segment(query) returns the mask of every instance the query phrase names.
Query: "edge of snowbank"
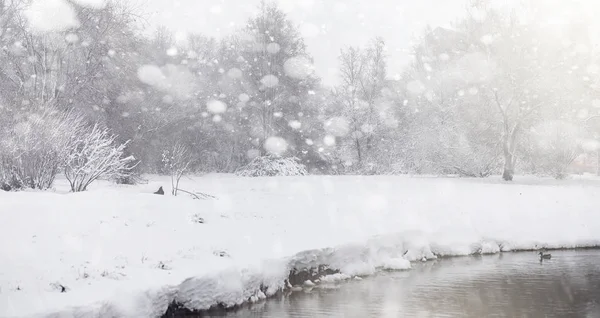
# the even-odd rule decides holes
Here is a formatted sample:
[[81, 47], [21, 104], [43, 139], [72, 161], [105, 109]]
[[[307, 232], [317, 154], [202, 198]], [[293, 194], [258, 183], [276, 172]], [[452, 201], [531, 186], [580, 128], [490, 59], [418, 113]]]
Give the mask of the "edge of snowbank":
[[330, 283], [355, 277], [368, 276], [383, 270], [407, 270], [411, 268], [411, 262], [432, 260], [442, 257], [494, 254], [503, 252], [522, 251], [591, 248], [600, 248], [600, 240], [585, 240], [557, 243], [531, 242], [527, 244], [516, 244], [506, 241], [486, 239], [460, 244], [445, 244], [427, 241], [421, 233], [412, 232], [373, 237], [364, 244], [354, 243], [332, 248], [327, 248], [304, 251], [285, 259], [265, 261], [259, 266], [251, 268], [231, 268], [214, 274], [189, 278], [176, 286], [166, 286], [156, 290], [150, 290], [129, 299], [114, 299], [90, 307], [73, 308], [43, 316], [48, 317], [173, 317], [177, 314], [195, 314], [200, 315], [216, 311], [228, 311], [275, 296], [284, 291], [292, 291], [302, 286], [312, 286], [321, 282]]

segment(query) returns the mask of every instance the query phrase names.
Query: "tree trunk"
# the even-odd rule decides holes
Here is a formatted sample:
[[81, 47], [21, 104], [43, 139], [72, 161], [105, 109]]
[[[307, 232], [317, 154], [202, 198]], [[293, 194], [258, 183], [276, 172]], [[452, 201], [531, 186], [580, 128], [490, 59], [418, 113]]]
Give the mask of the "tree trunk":
[[[503, 142], [504, 166], [502, 178], [506, 181], [512, 181], [514, 176], [514, 171], [516, 163], [515, 151], [516, 149], [516, 138], [518, 131], [520, 127], [520, 123], [517, 123], [511, 131], [505, 130], [505, 134]], [[507, 127], [507, 125], [504, 126]]]
[[504, 155], [504, 168], [502, 178], [506, 181], [511, 181], [513, 180], [514, 172], [514, 164], [515, 162], [514, 157], [515, 156], [510, 153], [505, 152]]
[[360, 143], [358, 138], [356, 138], [355, 141], [356, 148], [357, 152], [358, 160], [358, 165], [360, 166], [362, 163], [362, 156], [361, 152]]
[[600, 150], [597, 150], [597, 168], [596, 166], [597, 171], [596, 172], [597, 176], [600, 176]]

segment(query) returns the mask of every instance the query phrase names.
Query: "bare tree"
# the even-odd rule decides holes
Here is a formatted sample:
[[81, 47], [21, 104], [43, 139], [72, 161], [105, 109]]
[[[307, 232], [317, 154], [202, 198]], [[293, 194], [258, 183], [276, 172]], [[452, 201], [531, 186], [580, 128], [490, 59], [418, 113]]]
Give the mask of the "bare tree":
[[178, 191], [180, 190], [179, 187], [180, 180], [187, 171], [191, 163], [191, 159], [188, 152], [187, 148], [180, 143], [176, 143], [170, 150], [165, 150], [162, 155], [163, 170], [170, 175], [171, 181], [172, 191], [172, 195], [177, 196]]
[[364, 55], [359, 48], [351, 47], [341, 51], [340, 59], [340, 64], [341, 84], [336, 90], [337, 96], [340, 100], [342, 104], [341, 111], [343, 115], [344, 119], [348, 120], [350, 125], [350, 136], [354, 150], [356, 153], [358, 165], [362, 164], [363, 159], [362, 146], [362, 136], [361, 127], [364, 121], [364, 113], [365, 103], [361, 102], [361, 95], [360, 91], [364, 69], [366, 68]]
[[358, 168], [362, 167], [367, 159], [371, 165], [375, 165], [376, 157], [373, 153], [375, 149], [377, 140], [381, 140], [384, 135], [382, 121], [387, 116], [395, 116], [387, 111], [386, 107], [380, 107], [385, 105], [382, 92], [386, 86], [386, 69], [385, 42], [380, 38], [375, 38], [366, 48], [350, 47], [341, 50], [339, 58], [341, 84], [335, 88], [334, 95], [338, 102], [339, 116], [348, 123], [347, 135], [337, 136], [342, 143], [349, 143], [356, 157], [355, 163]]

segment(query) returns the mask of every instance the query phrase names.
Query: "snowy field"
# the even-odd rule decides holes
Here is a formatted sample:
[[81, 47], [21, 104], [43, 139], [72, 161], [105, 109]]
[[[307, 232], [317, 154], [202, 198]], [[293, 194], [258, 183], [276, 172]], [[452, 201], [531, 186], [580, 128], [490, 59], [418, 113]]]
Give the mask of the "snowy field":
[[170, 180], [153, 176], [148, 184], [136, 186], [118, 186], [105, 183], [94, 184], [86, 193], [69, 194], [65, 183], [60, 179], [54, 192], [0, 192], [0, 317], [36, 316], [58, 313], [65, 317], [80, 315], [144, 317], [161, 315], [173, 299], [195, 309], [204, 309], [217, 303], [232, 305], [246, 300], [264, 298], [261, 285], [269, 287], [267, 294], [282, 286], [291, 265], [298, 268], [327, 264], [350, 276], [371, 274], [382, 268], [407, 269], [412, 261], [434, 258], [438, 255], [462, 255], [544, 247], [569, 248], [600, 245], [600, 180], [591, 178], [562, 181], [517, 177], [515, 183], [504, 183], [494, 179], [477, 180], [471, 179], [391, 177], [327, 177], [239, 178], [225, 174], [182, 179], [182, 189], [213, 194], [217, 199], [195, 200], [183, 193], [178, 197], [152, 195], [161, 184], [168, 195]]

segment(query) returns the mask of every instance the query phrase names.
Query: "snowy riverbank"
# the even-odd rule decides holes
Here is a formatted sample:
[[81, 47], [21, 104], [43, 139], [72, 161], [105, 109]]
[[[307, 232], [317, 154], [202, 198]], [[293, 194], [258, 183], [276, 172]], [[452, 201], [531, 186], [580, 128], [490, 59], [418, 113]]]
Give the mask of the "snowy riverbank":
[[292, 266], [298, 269], [327, 264], [347, 275], [365, 275], [381, 268], [401, 269], [410, 266], [408, 261], [444, 255], [461, 255], [545, 247], [568, 248], [600, 245], [600, 180], [572, 180], [561, 182], [528, 178], [513, 184], [505, 184], [494, 179], [484, 180], [400, 177], [334, 177], [238, 178], [226, 175], [211, 176], [182, 180], [182, 189], [211, 193], [218, 198], [209, 200], [193, 200], [183, 193], [178, 197], [152, 195], [158, 186], [171, 184], [164, 178], [153, 178], [149, 184], [130, 187], [98, 183], [85, 193], [68, 194], [59, 182], [56, 192], [0, 192], [0, 317], [27, 316], [59, 312], [67, 314], [99, 313], [141, 317], [161, 315], [172, 300], [200, 310], [218, 303], [232, 305], [250, 299], [259, 299], [281, 287]]

